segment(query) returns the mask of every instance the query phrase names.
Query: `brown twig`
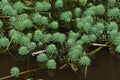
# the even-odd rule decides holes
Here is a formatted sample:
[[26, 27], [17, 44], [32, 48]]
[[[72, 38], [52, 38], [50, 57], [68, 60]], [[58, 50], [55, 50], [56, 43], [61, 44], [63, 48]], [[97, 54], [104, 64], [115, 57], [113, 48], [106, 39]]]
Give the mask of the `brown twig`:
[[[41, 68], [36, 68], [34, 69], [33, 69], [25, 71], [19, 73], [18, 75], [22, 75], [28, 73], [37, 71]], [[13, 75], [8, 75], [10, 76], [6, 76], [2, 78], [0, 78], [0, 80], [3, 80], [8, 79], [14, 77]]]

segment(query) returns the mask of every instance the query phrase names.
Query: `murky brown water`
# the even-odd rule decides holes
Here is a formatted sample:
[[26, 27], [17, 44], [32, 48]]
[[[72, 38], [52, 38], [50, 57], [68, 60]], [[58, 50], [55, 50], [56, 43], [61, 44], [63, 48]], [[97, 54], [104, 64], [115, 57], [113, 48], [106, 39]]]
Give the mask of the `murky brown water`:
[[89, 69], [88, 74], [88, 78], [87, 76], [88, 79], [86, 80], [120, 80], [120, 60], [119, 60], [111, 55], [108, 50], [103, 50], [101, 51], [100, 51], [93, 61], [92, 64]]
[[[90, 67], [89, 68], [87, 78], [87, 80], [120, 80], [120, 60], [118, 60], [111, 55], [109, 54], [108, 50], [104, 49], [105, 50], [100, 51], [95, 58], [92, 63]], [[54, 73], [50, 73], [50, 71], [46, 70], [40, 70], [36, 72], [28, 74], [30, 75], [28, 76], [27, 75], [19, 76], [22, 78], [17, 79], [19, 78], [6, 79], [7, 80], [26, 80], [22, 77], [33, 77], [35, 78], [33, 80], [41, 79], [46, 80], [82, 80], [83, 74], [79, 73], [81, 74], [75, 74], [69, 67], [68, 69], [64, 69], [60, 71], [58, 70], [52, 72]], [[0, 78], [4, 76], [5, 76], [9, 75], [9, 71], [11, 67], [16, 66], [17, 66], [22, 69], [25, 70], [24, 66], [25, 66], [27, 62], [16, 62], [8, 55], [9, 56], [3, 55], [1, 55], [0, 58]], [[32, 62], [33, 64], [35, 63], [33, 62]]]

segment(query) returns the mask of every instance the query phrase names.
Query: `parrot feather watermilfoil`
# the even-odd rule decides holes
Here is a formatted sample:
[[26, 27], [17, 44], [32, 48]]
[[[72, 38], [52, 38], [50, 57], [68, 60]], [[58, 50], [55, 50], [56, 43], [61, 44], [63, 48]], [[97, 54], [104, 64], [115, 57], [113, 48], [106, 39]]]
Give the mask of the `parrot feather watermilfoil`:
[[[120, 5], [118, 0], [106, 0], [104, 3], [103, 0], [31, 0], [31, 4], [27, 5], [24, 1], [15, 0], [17, 1], [5, 0], [1, 0], [0, 5], [0, 54], [2, 51], [5, 53], [10, 50], [15, 51], [15, 56], [16, 54], [19, 61], [19, 57], [26, 58], [25, 60], [27, 60], [29, 56], [32, 57], [36, 58], [36, 61], [40, 64], [44, 65], [45, 68], [51, 69], [55, 69], [59, 67], [59, 63], [65, 64], [71, 66], [71, 67], [75, 72], [82, 66], [86, 67], [85, 68], [85, 76], [86, 78], [87, 70], [87, 66], [88, 68], [91, 64], [91, 57], [97, 53], [100, 50], [105, 47], [105, 46], [110, 47], [111, 44], [114, 45], [114, 51], [115, 49], [117, 55], [119, 55], [120, 51], [120, 32], [119, 28], [120, 24]], [[18, 76], [19, 70], [17, 67], [13, 67], [10, 73], [15, 76]], [[98, 46], [100, 46], [96, 49], [91, 49], [91, 45]], [[34, 57], [30, 55], [35, 54]], [[89, 49], [91, 50], [93, 51], [89, 51]]]

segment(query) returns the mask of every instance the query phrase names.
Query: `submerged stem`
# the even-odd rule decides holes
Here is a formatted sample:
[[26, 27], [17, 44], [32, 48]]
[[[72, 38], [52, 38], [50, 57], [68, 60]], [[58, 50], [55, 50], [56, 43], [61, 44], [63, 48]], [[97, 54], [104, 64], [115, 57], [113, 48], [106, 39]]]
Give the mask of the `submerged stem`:
[[86, 80], [87, 76], [87, 69], [88, 71], [87, 67], [88, 67], [86, 64], [85, 68], [85, 72], [84, 77]]

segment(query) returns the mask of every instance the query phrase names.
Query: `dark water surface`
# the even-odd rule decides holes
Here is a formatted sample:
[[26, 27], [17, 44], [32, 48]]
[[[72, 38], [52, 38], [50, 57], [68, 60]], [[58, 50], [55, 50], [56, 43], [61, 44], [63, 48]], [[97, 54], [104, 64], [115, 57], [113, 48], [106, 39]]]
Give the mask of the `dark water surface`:
[[[120, 60], [118, 60], [111, 55], [108, 51], [108, 50], [105, 49], [105, 50], [100, 51], [95, 58], [96, 59], [93, 59], [91, 66], [90, 66], [88, 71], [87, 80], [120, 80]], [[36, 72], [32, 73], [29, 74], [29, 76], [25, 75], [19, 76], [22, 78], [18, 78], [6, 79], [7, 80], [26, 80], [26, 79], [22, 77], [34, 77], [34, 79], [33, 80], [41, 79], [46, 80], [82, 80], [83, 74], [79, 73], [80, 74], [75, 74], [69, 67], [68, 69], [64, 69], [60, 71], [59, 70], [53, 71], [52, 72], [47, 70], [40, 70]], [[21, 69], [25, 70], [26, 68], [23, 67], [28, 63], [26, 62], [16, 62], [9, 56], [11, 55], [1, 55], [0, 58], [0, 78], [11, 74], [9, 73], [10, 69], [10, 68], [14, 66], [18, 66]], [[33, 63], [32, 65], [36, 64], [35, 63], [33, 60], [32, 64]]]
[[88, 79], [86, 80], [120, 80], [120, 60], [119, 60], [111, 55], [108, 50], [103, 50], [101, 51], [100, 51], [93, 61], [91, 67], [89, 68], [88, 75]]

